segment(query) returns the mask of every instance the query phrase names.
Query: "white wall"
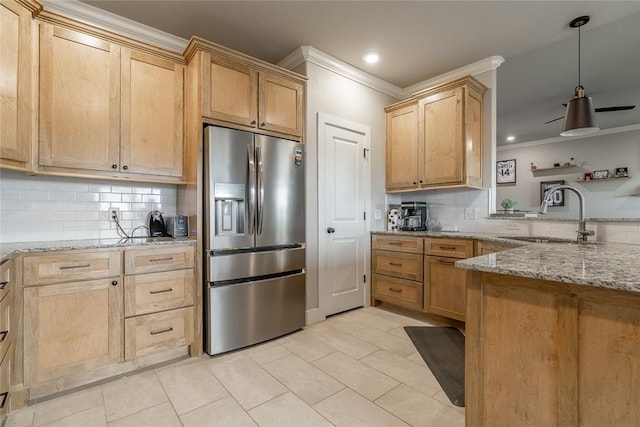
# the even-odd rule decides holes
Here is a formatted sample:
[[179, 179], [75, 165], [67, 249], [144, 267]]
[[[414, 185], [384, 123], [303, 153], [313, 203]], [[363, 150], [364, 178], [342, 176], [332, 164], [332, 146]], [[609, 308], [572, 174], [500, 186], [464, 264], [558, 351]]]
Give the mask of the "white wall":
[[[134, 227], [147, 224], [149, 211], [158, 209], [168, 216], [176, 214], [176, 185], [107, 181], [45, 176], [35, 176], [15, 171], [0, 169], [0, 243], [92, 239], [119, 238], [114, 223], [108, 221], [108, 208], [113, 207], [120, 208], [121, 224], [128, 234]], [[135, 236], [147, 235], [146, 230], [137, 230]]]
[[[517, 209], [537, 212], [540, 202], [540, 183], [544, 181], [564, 180], [566, 184], [575, 186], [584, 194], [586, 201], [586, 216], [596, 218], [640, 218], [640, 129], [621, 133], [596, 136], [524, 147], [501, 148], [498, 152], [498, 160], [516, 159], [517, 171], [516, 184], [499, 184], [496, 193], [497, 203], [507, 196], [513, 197], [518, 203]], [[627, 167], [632, 178], [601, 181], [581, 182], [577, 180], [586, 172], [597, 170], [608, 170], [613, 174], [616, 167]], [[565, 191], [565, 206], [548, 207], [548, 216], [578, 218], [578, 198], [570, 192]], [[578, 168], [536, 172], [535, 176], [529, 169], [532, 162], [539, 168], [552, 167], [554, 163], [565, 163], [572, 157], [574, 157]], [[631, 193], [639, 193], [639, 196], [630, 196]]]
[[[296, 70], [307, 75], [306, 131], [305, 140], [307, 161], [306, 166], [307, 215], [306, 224], [307, 258], [307, 311], [319, 308], [318, 255], [318, 164], [317, 113], [321, 112], [369, 126], [371, 130], [371, 187], [370, 216], [376, 208], [385, 211], [384, 177], [385, 161], [385, 118], [384, 107], [398, 100], [313, 63], [307, 62], [304, 71]], [[371, 225], [372, 229], [382, 229], [385, 223], [384, 216], [380, 221], [372, 220]]]

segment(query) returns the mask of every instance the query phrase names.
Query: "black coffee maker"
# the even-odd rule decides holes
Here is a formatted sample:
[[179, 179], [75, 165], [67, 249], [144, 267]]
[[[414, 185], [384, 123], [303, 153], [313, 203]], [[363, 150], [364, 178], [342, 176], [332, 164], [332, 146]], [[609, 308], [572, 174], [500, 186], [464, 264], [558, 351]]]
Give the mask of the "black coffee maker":
[[166, 228], [165, 224], [164, 219], [161, 211], [155, 210], [149, 213], [149, 233], [150, 237], [160, 237], [166, 235]]
[[400, 212], [401, 217], [400, 224], [400, 230], [407, 231], [427, 231], [428, 211], [426, 202], [402, 202]]

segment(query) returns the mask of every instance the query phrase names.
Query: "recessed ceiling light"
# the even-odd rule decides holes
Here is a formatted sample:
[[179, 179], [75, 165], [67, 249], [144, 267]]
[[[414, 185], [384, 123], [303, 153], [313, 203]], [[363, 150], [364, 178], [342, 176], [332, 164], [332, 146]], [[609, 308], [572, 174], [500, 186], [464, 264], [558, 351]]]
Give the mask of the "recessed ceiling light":
[[515, 140], [515, 136], [507, 136], [506, 140], [510, 142]]
[[367, 53], [364, 57], [364, 59], [367, 63], [372, 64], [377, 63], [379, 60], [379, 56], [378, 54], [374, 52], [369, 52], [371, 53]]

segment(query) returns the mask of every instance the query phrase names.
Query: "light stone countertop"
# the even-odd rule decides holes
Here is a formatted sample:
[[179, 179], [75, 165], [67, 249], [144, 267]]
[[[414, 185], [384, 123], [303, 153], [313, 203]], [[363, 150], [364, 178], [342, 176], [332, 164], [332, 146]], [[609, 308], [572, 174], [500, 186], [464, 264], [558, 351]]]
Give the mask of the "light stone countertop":
[[531, 243], [512, 240], [488, 233], [462, 232], [458, 233], [420, 232], [375, 232], [371, 234], [402, 235], [421, 237], [446, 237], [469, 238], [506, 244], [514, 247], [500, 252], [457, 261], [455, 265], [459, 268], [523, 277], [625, 291], [640, 292], [640, 245], [599, 242], [589, 243], [585, 245], [573, 243]]
[[32, 242], [16, 243], [4, 243], [0, 244], [0, 262], [13, 255], [19, 253], [26, 253], [52, 251], [59, 251], [79, 249], [93, 249], [136, 246], [159, 245], [186, 244], [196, 244], [195, 238], [183, 237], [185, 238], [161, 237], [145, 237], [137, 238], [107, 239], [94, 239], [80, 240], [58, 241]]

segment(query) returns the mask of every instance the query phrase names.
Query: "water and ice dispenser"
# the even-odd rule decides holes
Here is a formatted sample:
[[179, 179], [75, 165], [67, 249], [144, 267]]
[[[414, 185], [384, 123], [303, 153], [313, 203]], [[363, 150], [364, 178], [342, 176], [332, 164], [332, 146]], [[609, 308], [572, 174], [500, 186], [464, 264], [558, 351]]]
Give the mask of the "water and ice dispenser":
[[216, 236], [245, 234], [245, 184], [221, 183], [214, 183], [215, 215], [215, 232]]

